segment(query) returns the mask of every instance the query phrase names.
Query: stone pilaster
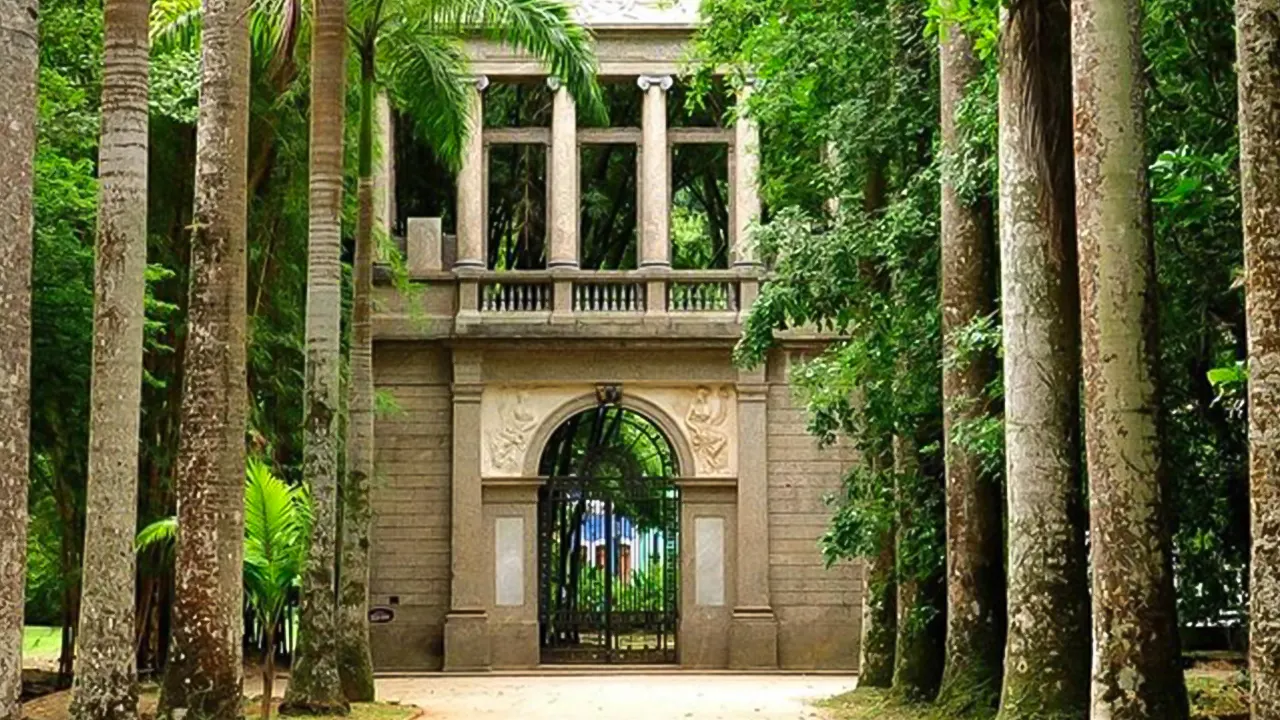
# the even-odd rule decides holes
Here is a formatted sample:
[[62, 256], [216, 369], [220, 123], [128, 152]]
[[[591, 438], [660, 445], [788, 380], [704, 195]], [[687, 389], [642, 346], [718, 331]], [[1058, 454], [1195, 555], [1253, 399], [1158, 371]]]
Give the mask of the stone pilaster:
[[640, 224], [639, 263], [640, 268], [669, 268], [671, 263], [669, 232], [670, 175], [667, 127], [666, 91], [672, 87], [673, 79], [669, 76], [640, 76], [636, 82], [644, 94], [642, 113], [641, 171], [639, 180], [641, 195], [640, 200], [641, 220]]
[[[389, 237], [395, 222], [394, 128], [390, 103], [385, 93], [378, 93], [375, 105], [375, 135], [378, 146], [373, 170], [375, 214], [374, 226], [384, 235]], [[386, 251], [388, 244], [376, 238], [376, 257], [379, 262], [387, 262]]]
[[734, 669], [755, 669], [778, 667], [777, 623], [771, 607], [769, 587], [769, 536], [767, 422], [768, 387], [762, 370], [741, 372], [737, 389], [738, 402], [739, 474], [737, 485], [737, 546], [736, 599], [730, 630], [730, 667]]
[[444, 671], [487, 670], [492, 665], [486, 606], [486, 581], [491, 575], [486, 572], [480, 449], [479, 440], [481, 429], [481, 376], [482, 356], [476, 352], [459, 350], [454, 352], [452, 396], [453, 432], [451, 502], [451, 566], [450, 609], [445, 619], [444, 634]]
[[549, 212], [550, 244], [548, 268], [577, 268], [579, 264], [579, 205], [578, 196], [579, 174], [579, 159], [576, 132], [576, 107], [573, 97], [556, 77], [548, 78], [548, 84], [554, 92], [551, 131], [550, 194]]
[[456, 214], [457, 232], [457, 253], [456, 268], [484, 269], [486, 265], [485, 238], [485, 155], [483, 139], [483, 91], [488, 85], [488, 78], [480, 75], [475, 81], [474, 90], [470, 90], [470, 104], [469, 113], [471, 126], [462, 151], [462, 164], [457, 180], [457, 210]]
[[749, 238], [750, 227], [761, 218], [761, 207], [758, 184], [759, 156], [759, 127], [745, 110], [753, 85], [748, 81], [739, 92], [737, 105], [739, 112], [735, 127], [733, 194], [734, 219], [732, 236], [733, 248], [732, 256], [734, 265], [756, 265], [759, 261], [754, 245]]

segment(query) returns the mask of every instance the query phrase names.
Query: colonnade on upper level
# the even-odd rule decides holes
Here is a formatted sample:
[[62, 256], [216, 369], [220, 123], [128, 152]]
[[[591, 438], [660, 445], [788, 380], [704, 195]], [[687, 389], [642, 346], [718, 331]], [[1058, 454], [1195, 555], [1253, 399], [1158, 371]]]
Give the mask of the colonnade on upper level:
[[[471, 116], [476, 120], [463, 148], [461, 169], [457, 177], [457, 250], [453, 270], [486, 270], [487, 226], [487, 147], [494, 142], [546, 142], [550, 145], [547, 269], [577, 269], [579, 265], [579, 150], [586, 143], [614, 141], [623, 136], [605, 129], [579, 129], [575, 99], [556, 77], [546, 78], [553, 95], [550, 131], [540, 128], [491, 129], [483, 127], [484, 96], [491, 80], [480, 75], [470, 87]], [[671, 151], [676, 142], [722, 142], [729, 147], [731, 265], [740, 267], [758, 265], [757, 253], [748, 241], [750, 226], [759, 219], [761, 205], [757, 186], [759, 133], [755, 122], [740, 111], [732, 129], [668, 128], [667, 96], [675, 81], [671, 75], [641, 75], [636, 77], [636, 85], [643, 94], [641, 131], [637, 144], [639, 176], [638, 265], [641, 270], [662, 272], [671, 268]], [[430, 271], [450, 269], [439, 266], [442, 255], [423, 251], [436, 266], [421, 268]], [[739, 92], [738, 107], [743, 109], [752, 85], [746, 84]], [[407, 252], [414, 254], [413, 240]]]

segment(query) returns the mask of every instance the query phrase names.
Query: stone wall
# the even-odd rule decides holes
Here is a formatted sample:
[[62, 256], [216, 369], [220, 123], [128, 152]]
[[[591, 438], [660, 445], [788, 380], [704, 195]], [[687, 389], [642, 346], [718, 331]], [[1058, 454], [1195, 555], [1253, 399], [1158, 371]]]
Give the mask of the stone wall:
[[449, 351], [437, 344], [380, 344], [375, 348], [374, 373], [376, 390], [390, 395], [400, 412], [377, 419], [375, 428], [376, 472], [372, 496], [374, 526], [372, 535], [371, 604], [392, 607], [396, 614], [392, 623], [371, 626], [371, 639], [375, 666], [379, 671], [401, 669], [439, 669], [442, 661], [442, 627], [449, 603], [450, 549], [451, 364]]
[[806, 430], [806, 414], [786, 382], [787, 356], [776, 352], [769, 367], [768, 435], [770, 558], [770, 586], [772, 606], [779, 624], [778, 639], [779, 666], [786, 669], [853, 669], [857, 668], [861, 615], [861, 566], [857, 563], [842, 563], [827, 569], [818, 543], [828, 524], [832, 513], [823, 496], [839, 492], [844, 471], [853, 463], [854, 453], [843, 445], [823, 450]]

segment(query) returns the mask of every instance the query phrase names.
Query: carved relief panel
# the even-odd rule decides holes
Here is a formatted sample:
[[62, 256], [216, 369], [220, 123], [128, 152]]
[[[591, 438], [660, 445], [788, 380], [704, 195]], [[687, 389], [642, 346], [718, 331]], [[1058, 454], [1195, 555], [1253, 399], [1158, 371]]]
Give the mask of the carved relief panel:
[[[595, 386], [574, 384], [550, 386], [501, 385], [485, 387], [481, 401], [481, 461], [483, 477], [523, 477], [544, 449], [540, 446], [554, 429], [551, 425], [563, 422], [569, 415], [594, 405]], [[642, 412], [647, 415], [659, 413], [664, 417], [650, 417], [669, 434], [679, 434], [669, 438], [673, 444], [686, 450], [695, 467], [680, 467], [681, 475], [703, 477], [735, 477], [738, 471], [737, 404], [736, 389], [731, 385], [656, 386], [627, 384], [623, 390], [623, 405], [628, 406], [628, 400], [636, 400], [654, 409]]]

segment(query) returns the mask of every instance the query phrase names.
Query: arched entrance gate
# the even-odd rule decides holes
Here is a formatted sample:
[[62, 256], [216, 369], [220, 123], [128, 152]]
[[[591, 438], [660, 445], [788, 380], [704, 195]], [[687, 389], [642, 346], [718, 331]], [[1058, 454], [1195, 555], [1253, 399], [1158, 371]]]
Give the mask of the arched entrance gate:
[[640, 413], [602, 400], [601, 404], [568, 418], [550, 437], [541, 456], [539, 474], [548, 478], [538, 497], [539, 612], [541, 661], [545, 663], [675, 663], [679, 599], [680, 507], [676, 453], [658, 426]]

